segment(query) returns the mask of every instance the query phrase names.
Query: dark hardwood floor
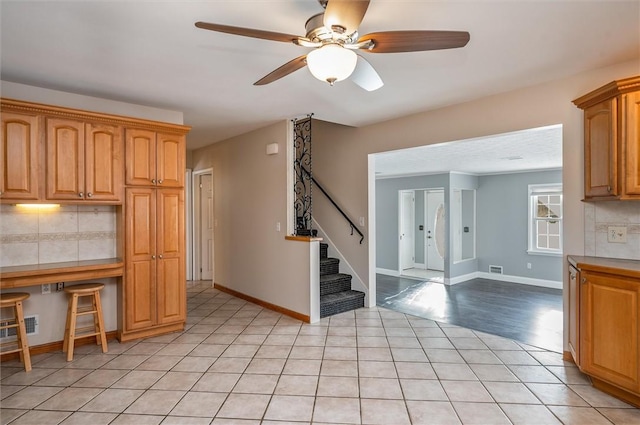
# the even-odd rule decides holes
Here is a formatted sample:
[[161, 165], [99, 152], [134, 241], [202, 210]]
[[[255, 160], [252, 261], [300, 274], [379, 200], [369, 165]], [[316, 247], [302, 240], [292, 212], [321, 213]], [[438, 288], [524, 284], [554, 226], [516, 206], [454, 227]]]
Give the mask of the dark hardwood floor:
[[482, 279], [477, 279], [454, 285], [449, 285], [401, 277], [395, 277], [377, 274], [377, 305], [394, 310], [413, 315], [505, 337], [534, 346], [562, 353], [563, 346], [562, 339], [563, 318], [562, 309], [562, 290]]

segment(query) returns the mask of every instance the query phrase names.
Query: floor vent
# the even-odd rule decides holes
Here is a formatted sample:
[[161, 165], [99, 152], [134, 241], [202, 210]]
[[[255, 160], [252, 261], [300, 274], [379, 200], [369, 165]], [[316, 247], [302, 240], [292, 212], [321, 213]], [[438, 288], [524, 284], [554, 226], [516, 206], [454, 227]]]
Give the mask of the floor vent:
[[[32, 335], [38, 334], [39, 323], [38, 322], [38, 315], [34, 315], [30, 316], [25, 316], [25, 326], [27, 335]], [[17, 328], [12, 328], [8, 329], [0, 329], [0, 340], [10, 339], [16, 336]], [[7, 319], [0, 319], [0, 326], [6, 326], [12, 323]]]
[[489, 268], [489, 273], [499, 274], [503, 274], [503, 266], [490, 265]]

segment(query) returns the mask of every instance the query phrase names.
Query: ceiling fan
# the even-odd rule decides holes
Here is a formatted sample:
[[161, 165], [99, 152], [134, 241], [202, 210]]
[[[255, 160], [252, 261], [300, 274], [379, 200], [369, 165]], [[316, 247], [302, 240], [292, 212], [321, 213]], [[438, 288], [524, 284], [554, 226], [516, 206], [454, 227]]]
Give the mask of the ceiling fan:
[[315, 49], [307, 54], [298, 57], [286, 63], [257, 81], [253, 85], [264, 85], [275, 81], [307, 65], [315, 77], [332, 85], [336, 82], [350, 77], [353, 82], [368, 91], [376, 90], [383, 85], [381, 78], [368, 61], [355, 51], [360, 50], [373, 53], [391, 53], [436, 50], [464, 47], [470, 39], [469, 33], [464, 31], [436, 31], [422, 30], [377, 32], [359, 36], [357, 30], [364, 17], [370, 2], [369, 0], [317, 0], [325, 9], [324, 13], [314, 15], [305, 23], [306, 33], [305, 37], [289, 34], [203, 22], [196, 22], [195, 27], [219, 32], [281, 42], [290, 42], [296, 45]]

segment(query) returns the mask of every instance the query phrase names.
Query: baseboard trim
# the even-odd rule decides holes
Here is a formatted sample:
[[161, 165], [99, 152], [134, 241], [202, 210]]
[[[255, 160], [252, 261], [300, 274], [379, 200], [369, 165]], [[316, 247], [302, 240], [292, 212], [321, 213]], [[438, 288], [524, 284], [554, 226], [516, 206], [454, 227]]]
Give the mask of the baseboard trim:
[[563, 284], [559, 281], [555, 281], [517, 276], [500, 274], [484, 272], [477, 272], [479, 278], [502, 281], [513, 283], [523, 284], [527, 285], [543, 287], [555, 289], [563, 289]]
[[380, 268], [376, 268], [376, 273], [385, 275], [399, 277], [400, 275], [399, 271], [395, 270]]
[[640, 395], [637, 394], [625, 389], [620, 388], [594, 377], [589, 375], [592, 382], [593, 387], [599, 390], [622, 400], [636, 407], [640, 407]]
[[447, 285], [452, 285], [461, 283], [480, 277], [478, 276], [479, 272], [473, 272], [467, 274], [458, 276], [451, 278], [445, 278], [443, 282]]
[[226, 287], [217, 283], [214, 283], [214, 288], [244, 300], [258, 305], [265, 308], [278, 312], [310, 324], [310, 316], [299, 313], [274, 304], [264, 301]]
[[572, 362], [570, 363], [575, 363], [573, 356], [571, 352], [572, 351], [563, 351], [562, 354], [562, 359], [565, 361]]
[[[48, 343], [29, 347], [29, 351], [31, 356], [48, 353], [50, 352], [61, 351], [63, 347], [63, 341], [56, 341]], [[74, 346], [76, 347], [84, 345], [95, 344], [95, 336], [89, 336], [80, 338], [75, 341]], [[0, 362], [3, 362], [19, 358], [20, 352], [3, 354], [0, 356]], [[106, 337], [108, 341], [117, 339], [117, 331], [106, 332]]]

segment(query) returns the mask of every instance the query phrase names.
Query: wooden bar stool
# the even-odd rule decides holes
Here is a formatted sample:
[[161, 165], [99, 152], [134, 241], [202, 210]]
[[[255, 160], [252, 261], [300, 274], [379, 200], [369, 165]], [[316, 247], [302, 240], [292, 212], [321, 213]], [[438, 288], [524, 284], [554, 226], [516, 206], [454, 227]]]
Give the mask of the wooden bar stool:
[[[101, 283], [87, 283], [70, 286], [64, 289], [69, 296], [63, 348], [63, 352], [67, 352], [67, 361], [71, 361], [73, 357], [74, 344], [76, 339], [95, 335], [97, 345], [102, 345], [102, 352], [106, 353], [108, 350], [104, 325], [102, 309], [100, 298], [100, 291], [105, 285]], [[81, 328], [76, 328], [78, 316], [88, 315], [93, 314], [93, 326]], [[91, 297], [91, 305], [78, 307], [78, 300], [82, 297]]]
[[2, 351], [3, 354], [19, 352], [21, 362], [24, 363], [25, 371], [28, 372], [32, 370], [31, 363], [30, 354], [26, 332], [22, 302], [30, 297], [30, 293], [2, 293], [0, 296], [0, 308], [13, 308], [13, 318], [8, 320], [11, 324], [0, 326], [0, 329], [7, 329], [16, 328], [17, 341], [5, 343], [7, 346], [17, 344], [17, 348]]

